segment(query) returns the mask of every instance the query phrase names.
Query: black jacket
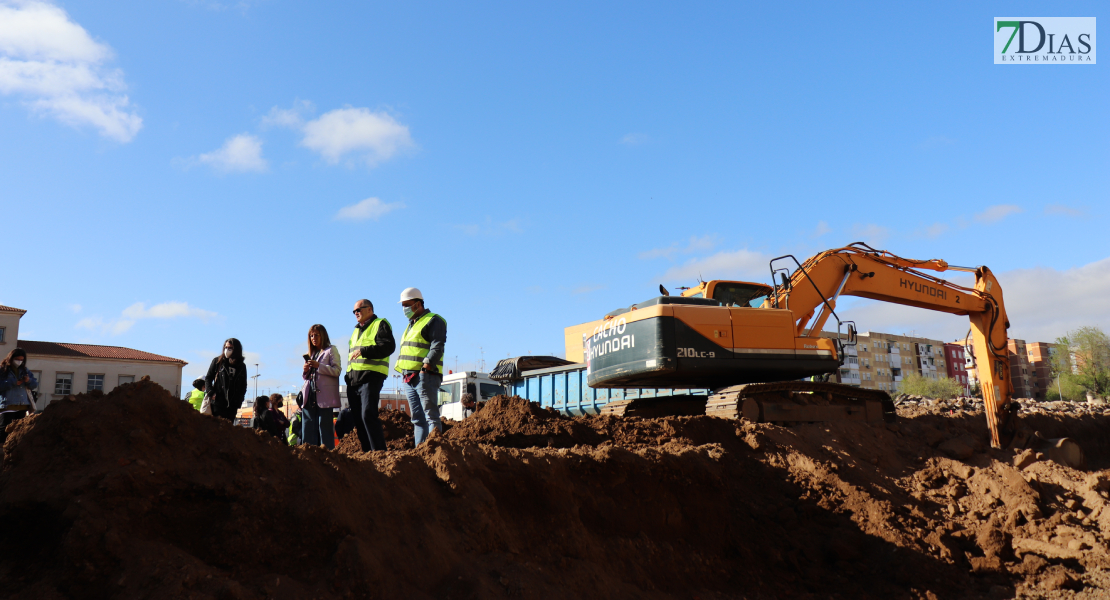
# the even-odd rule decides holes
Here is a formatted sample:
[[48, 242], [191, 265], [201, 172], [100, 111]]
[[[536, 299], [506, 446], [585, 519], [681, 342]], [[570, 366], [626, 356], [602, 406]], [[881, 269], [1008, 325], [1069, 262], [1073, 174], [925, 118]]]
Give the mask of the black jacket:
[[[383, 320], [376, 334], [373, 346], [362, 347], [361, 357], [365, 359], [374, 360], [386, 359], [396, 351], [396, 341], [390, 325], [388, 321]], [[348, 386], [358, 386], [369, 381], [383, 382], [387, 376], [373, 371], [360, 371], [348, 371], [345, 377], [345, 381]], [[365, 327], [357, 327], [360, 333], [370, 326], [369, 322]]]
[[241, 361], [233, 365], [222, 356], [216, 356], [211, 363], [205, 379], [206, 389], [211, 391], [214, 405], [220, 407], [227, 407], [236, 410], [242, 407], [248, 386], [247, 366]]
[[251, 428], [264, 431], [280, 439], [285, 439], [285, 429], [275, 416], [273, 412], [269, 410], [264, 410], [261, 415], [256, 413], [252, 419]]

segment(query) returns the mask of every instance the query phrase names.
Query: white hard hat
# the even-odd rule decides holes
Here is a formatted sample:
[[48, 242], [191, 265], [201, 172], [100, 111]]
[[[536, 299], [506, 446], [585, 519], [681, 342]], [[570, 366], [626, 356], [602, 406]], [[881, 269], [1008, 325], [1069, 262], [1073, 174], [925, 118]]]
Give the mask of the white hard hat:
[[423, 299], [423, 295], [419, 289], [413, 287], [409, 287], [402, 291], [400, 298], [399, 303], [410, 300]]

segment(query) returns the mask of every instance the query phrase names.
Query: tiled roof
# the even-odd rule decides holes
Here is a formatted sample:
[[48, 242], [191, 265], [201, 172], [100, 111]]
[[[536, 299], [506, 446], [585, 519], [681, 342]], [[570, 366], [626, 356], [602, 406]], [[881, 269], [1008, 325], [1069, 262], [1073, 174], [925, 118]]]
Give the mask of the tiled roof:
[[12, 312], [24, 314], [27, 312], [26, 310], [17, 308], [0, 305], [0, 312]]
[[98, 358], [160, 362], [168, 362], [188, 364], [182, 360], [133, 349], [121, 347], [96, 345], [19, 340], [16, 345], [30, 355], [52, 356], [80, 358]]

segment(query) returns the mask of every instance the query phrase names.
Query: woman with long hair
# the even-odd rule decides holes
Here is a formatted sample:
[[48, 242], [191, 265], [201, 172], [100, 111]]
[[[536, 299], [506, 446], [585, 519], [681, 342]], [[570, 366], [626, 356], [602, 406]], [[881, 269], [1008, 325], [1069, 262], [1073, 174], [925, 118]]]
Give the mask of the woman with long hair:
[[302, 390], [304, 405], [302, 409], [302, 439], [305, 444], [321, 445], [332, 450], [335, 444], [333, 427], [335, 410], [340, 406], [339, 385], [339, 378], [342, 372], [341, 356], [339, 350], [331, 344], [329, 335], [323, 325], [315, 324], [310, 327], [308, 334], [308, 353], [304, 356], [305, 360], [303, 371], [304, 384]]
[[7, 439], [7, 426], [11, 423], [24, 417], [33, 406], [33, 399], [31, 391], [38, 386], [38, 381], [28, 369], [26, 363], [26, 354], [24, 350], [17, 348], [11, 351], [0, 364], [0, 446]]
[[224, 344], [222, 353], [213, 359], [205, 378], [205, 389], [211, 396], [212, 413], [215, 416], [234, 421], [237, 411], [242, 407], [248, 387], [247, 367], [244, 362], [242, 346], [239, 340], [230, 337]]
[[264, 431], [280, 439], [284, 439], [284, 428], [278, 420], [276, 411], [272, 409], [270, 396], [258, 396], [255, 400], [253, 410], [253, 415], [251, 423], [251, 428]]

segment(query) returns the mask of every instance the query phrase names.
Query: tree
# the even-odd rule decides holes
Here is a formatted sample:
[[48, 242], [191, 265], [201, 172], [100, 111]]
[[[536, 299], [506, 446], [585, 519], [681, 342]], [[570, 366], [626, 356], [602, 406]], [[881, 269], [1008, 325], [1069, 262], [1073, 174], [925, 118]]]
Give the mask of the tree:
[[1110, 337], [1098, 327], [1086, 326], [1069, 332], [1066, 336], [1056, 339], [1056, 352], [1052, 358], [1053, 374], [1060, 378], [1061, 385], [1066, 386], [1070, 384], [1082, 388], [1086, 393], [1096, 396], [1104, 396], [1110, 393]]
[[1058, 376], [1050, 385], [1046, 392], [1046, 400], [1051, 401], [1057, 401], [1061, 400], [1070, 401], [1085, 401], [1085, 390], [1080, 386], [1069, 376]]
[[963, 386], [955, 380], [947, 377], [941, 377], [937, 379], [926, 378], [916, 373], [912, 373], [904, 377], [899, 387], [900, 392], [909, 395], [914, 395], [932, 398], [955, 398], [961, 395], [963, 391]]

